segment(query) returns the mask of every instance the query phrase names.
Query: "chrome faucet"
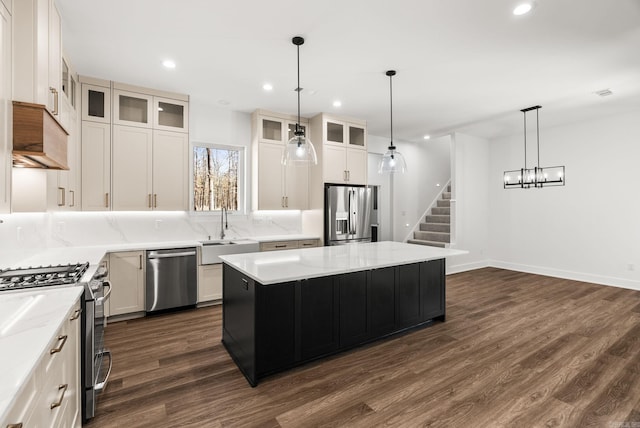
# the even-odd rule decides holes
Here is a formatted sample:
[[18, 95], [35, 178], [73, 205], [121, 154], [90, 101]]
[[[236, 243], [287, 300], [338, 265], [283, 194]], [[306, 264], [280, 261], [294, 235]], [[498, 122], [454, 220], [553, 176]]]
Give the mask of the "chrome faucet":
[[220, 239], [223, 240], [225, 236], [225, 234], [224, 230], [229, 228], [228, 227], [228, 212], [227, 208], [223, 207], [221, 207], [221, 226]]

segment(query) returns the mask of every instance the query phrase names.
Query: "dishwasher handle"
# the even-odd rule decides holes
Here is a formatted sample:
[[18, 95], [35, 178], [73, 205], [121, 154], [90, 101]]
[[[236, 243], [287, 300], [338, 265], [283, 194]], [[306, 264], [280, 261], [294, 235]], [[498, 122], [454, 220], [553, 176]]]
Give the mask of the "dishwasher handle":
[[170, 253], [154, 252], [156, 251], [150, 252], [148, 252], [147, 257], [149, 259], [173, 258], [180, 257], [190, 256], [194, 256], [196, 255], [196, 251], [194, 250], [192, 251], [176, 252]]

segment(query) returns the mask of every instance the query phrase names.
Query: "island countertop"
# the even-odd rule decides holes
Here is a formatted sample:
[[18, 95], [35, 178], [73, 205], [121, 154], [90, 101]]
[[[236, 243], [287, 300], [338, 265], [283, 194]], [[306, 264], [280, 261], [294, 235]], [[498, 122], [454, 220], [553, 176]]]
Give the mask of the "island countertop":
[[288, 250], [273, 252], [265, 252], [219, 256], [223, 261], [261, 284], [266, 285], [311, 278], [414, 263], [466, 254], [468, 251], [425, 246], [388, 241], [381, 242]]

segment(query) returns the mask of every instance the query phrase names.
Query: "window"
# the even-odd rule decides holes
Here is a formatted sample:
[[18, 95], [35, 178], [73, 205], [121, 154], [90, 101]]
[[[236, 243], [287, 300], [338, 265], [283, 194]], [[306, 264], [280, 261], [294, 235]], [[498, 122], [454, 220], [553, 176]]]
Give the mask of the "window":
[[244, 152], [243, 147], [234, 147], [216, 146], [208, 144], [202, 144], [193, 146], [193, 211], [213, 211], [225, 208], [231, 211], [242, 211], [243, 184]]

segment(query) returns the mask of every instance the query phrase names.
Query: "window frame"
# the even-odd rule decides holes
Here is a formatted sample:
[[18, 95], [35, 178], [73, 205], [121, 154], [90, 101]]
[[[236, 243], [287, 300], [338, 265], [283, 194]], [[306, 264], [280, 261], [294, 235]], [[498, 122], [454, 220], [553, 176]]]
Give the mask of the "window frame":
[[189, 183], [190, 193], [189, 210], [192, 214], [199, 215], [206, 215], [209, 213], [220, 213], [221, 209], [202, 211], [196, 211], [194, 204], [194, 195], [195, 191], [194, 180], [194, 155], [195, 148], [203, 147], [212, 149], [229, 150], [238, 151], [239, 155], [238, 164], [238, 206], [237, 210], [228, 210], [228, 214], [246, 214], [247, 205], [246, 203], [247, 193], [246, 182], [247, 184], [246, 173], [247, 169], [246, 160], [246, 147], [237, 145], [214, 143], [199, 141], [192, 141], [190, 144], [190, 152], [189, 157], [190, 161], [189, 172]]

